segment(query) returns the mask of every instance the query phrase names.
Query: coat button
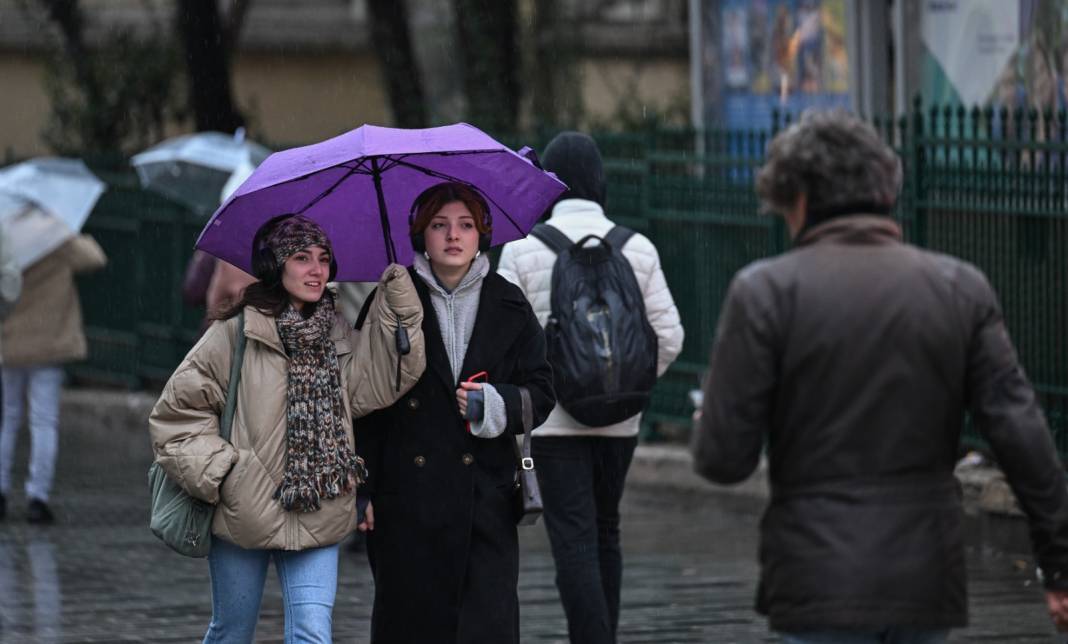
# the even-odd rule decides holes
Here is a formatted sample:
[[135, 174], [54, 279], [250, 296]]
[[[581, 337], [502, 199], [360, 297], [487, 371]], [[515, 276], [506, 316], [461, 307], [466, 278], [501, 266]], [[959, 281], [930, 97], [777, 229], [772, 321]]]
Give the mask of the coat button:
[[426, 459], [423, 455], [419, 455], [414, 458], [414, 464], [418, 467], [423, 467], [426, 463]]
[[419, 408], [420, 404], [419, 400], [416, 398], [409, 398], [407, 403], [410, 410], [415, 410]]
[[464, 465], [471, 465], [474, 461], [474, 457], [469, 453], [462, 454], [462, 461]]

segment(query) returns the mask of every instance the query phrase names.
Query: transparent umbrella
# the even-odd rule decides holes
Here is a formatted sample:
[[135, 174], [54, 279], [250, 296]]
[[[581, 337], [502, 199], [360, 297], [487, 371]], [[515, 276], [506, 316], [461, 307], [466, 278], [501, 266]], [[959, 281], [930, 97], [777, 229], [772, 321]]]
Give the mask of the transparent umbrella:
[[176, 137], [162, 142], [134, 156], [131, 160], [143, 187], [164, 195], [205, 216], [209, 215], [218, 207], [222, 190], [235, 171], [244, 166], [256, 166], [269, 156], [270, 150], [259, 144], [245, 139], [243, 127], [232, 135], [218, 132], [203, 132]]
[[29, 266], [78, 233], [105, 189], [105, 185], [80, 160], [61, 158], [36, 158], [0, 170], [0, 224], [21, 269]]

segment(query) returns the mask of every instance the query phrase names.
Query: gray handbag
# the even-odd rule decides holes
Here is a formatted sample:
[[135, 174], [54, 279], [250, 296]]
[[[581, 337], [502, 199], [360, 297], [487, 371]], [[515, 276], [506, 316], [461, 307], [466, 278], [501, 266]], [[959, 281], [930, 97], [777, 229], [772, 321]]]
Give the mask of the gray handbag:
[[542, 499], [531, 454], [531, 438], [533, 419], [532, 415], [533, 411], [529, 391], [524, 387], [519, 387], [522, 410], [521, 410], [524, 434], [521, 448], [513, 439], [517, 459], [516, 488], [515, 492], [518, 497], [519, 525], [534, 525], [543, 512]]
[[[215, 506], [190, 496], [180, 485], [168, 477], [158, 463], [154, 462], [149, 468], [148, 475], [151, 494], [151, 509], [150, 528], [153, 533], [174, 551], [189, 557], [205, 557], [209, 554], [211, 545], [211, 527]], [[224, 440], [229, 441], [237, 400], [237, 389], [240, 378], [246, 339], [244, 332], [244, 311], [238, 316], [238, 327], [224, 409], [220, 422], [220, 435]]]

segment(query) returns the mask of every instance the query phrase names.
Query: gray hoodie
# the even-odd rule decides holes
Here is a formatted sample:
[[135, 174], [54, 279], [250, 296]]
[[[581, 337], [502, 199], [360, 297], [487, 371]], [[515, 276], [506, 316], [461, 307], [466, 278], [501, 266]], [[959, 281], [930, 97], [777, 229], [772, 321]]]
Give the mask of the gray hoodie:
[[[434, 274], [428, 260], [417, 254], [413, 265], [417, 273], [428, 286], [431, 301], [438, 319], [441, 336], [449, 358], [451, 371], [455, 381], [459, 381], [462, 367], [477, 315], [483, 280], [490, 270], [489, 260], [483, 255], [476, 257], [468, 271], [456, 288], [450, 291], [442, 285]], [[504, 432], [507, 422], [504, 400], [491, 384], [483, 384], [484, 402], [484, 413], [482, 421], [471, 421], [471, 434], [481, 438], [494, 438]]]

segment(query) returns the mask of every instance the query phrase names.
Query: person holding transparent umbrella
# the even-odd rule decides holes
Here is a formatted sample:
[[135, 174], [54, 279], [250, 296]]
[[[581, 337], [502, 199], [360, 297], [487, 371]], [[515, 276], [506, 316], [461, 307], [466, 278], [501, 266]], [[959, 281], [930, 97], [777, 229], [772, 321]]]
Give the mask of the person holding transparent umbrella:
[[29, 523], [48, 524], [55, 520], [49, 503], [58, 449], [59, 403], [64, 374], [63, 364], [86, 359], [88, 352], [74, 275], [103, 269], [107, 261], [105, 253], [93, 238], [84, 234], [73, 238], [26, 269], [23, 274], [23, 294], [11, 315], [3, 322], [3, 421], [0, 430], [0, 491], [5, 497], [9, 494], [16, 435], [28, 402], [30, 432], [32, 441], [29, 474], [25, 487], [27, 499], [26, 518]]
[[29, 476], [25, 483], [27, 520], [32, 523], [52, 523], [55, 517], [49, 504], [58, 447], [59, 404], [64, 364], [84, 359], [88, 354], [74, 274], [101, 269], [106, 263], [105, 253], [91, 237], [78, 233], [106, 187], [79, 159], [35, 158], [0, 170], [0, 222], [5, 241], [22, 273], [24, 295], [3, 325], [3, 420], [0, 429], [0, 507], [4, 510], [13, 485], [11, 474], [18, 431], [28, 402], [31, 443]]

